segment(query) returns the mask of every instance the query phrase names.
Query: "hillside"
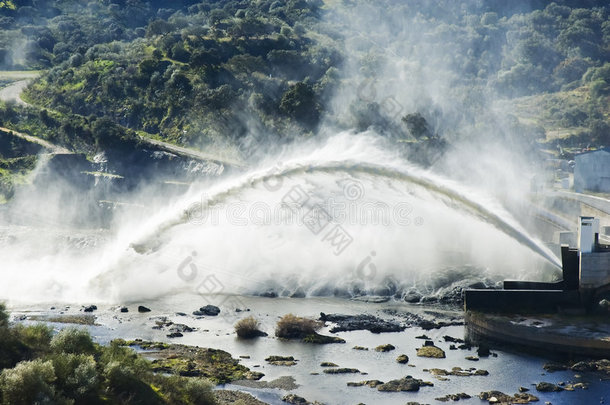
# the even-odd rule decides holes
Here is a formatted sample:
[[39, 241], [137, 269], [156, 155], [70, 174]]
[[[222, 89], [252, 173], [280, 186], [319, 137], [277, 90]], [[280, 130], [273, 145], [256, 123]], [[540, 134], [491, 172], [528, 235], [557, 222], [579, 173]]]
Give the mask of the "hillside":
[[[136, 0], [88, 1], [49, 1], [15, 0], [0, 2], [0, 67], [7, 69], [45, 69], [21, 96], [34, 107], [0, 105], [0, 125], [38, 136], [90, 156], [100, 151], [131, 150], [143, 139], [163, 141], [243, 162], [277, 146], [320, 133], [343, 129], [359, 131], [371, 129], [397, 142], [412, 160], [430, 166], [448, 146], [482, 138], [508, 142], [527, 155], [541, 148], [601, 146], [609, 144], [608, 98], [610, 94], [610, 8], [605, 1], [510, 1], [474, 2], [385, 0], [374, 5], [361, 0], [329, 1], [314, 0], [266, 1], [184, 1], [168, 2]], [[413, 117], [423, 119], [425, 130], [419, 133], [410, 123]]]

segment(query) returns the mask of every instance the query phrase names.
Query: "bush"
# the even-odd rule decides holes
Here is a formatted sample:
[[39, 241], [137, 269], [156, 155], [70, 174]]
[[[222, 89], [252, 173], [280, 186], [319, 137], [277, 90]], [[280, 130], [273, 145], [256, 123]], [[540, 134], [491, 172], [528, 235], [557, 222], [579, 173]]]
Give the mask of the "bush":
[[121, 346], [119, 341], [113, 341], [108, 347], [104, 347], [100, 361], [104, 365], [106, 375], [118, 375], [114, 369], [115, 365], [120, 369], [126, 373], [136, 375], [142, 378], [150, 374], [150, 363], [136, 354], [132, 349]]
[[52, 350], [57, 353], [89, 354], [94, 354], [96, 350], [93, 342], [89, 333], [85, 330], [73, 328], [67, 328], [59, 332], [51, 341], [50, 345]]
[[146, 381], [150, 378], [150, 373], [139, 373], [133, 368], [118, 361], [112, 361], [104, 367], [104, 374], [107, 390], [120, 398], [128, 399], [128, 403], [137, 404], [159, 404], [163, 403], [159, 396]]
[[261, 336], [266, 334], [260, 330], [260, 322], [251, 316], [240, 320], [234, 326], [237, 336], [241, 338], [247, 338], [245, 339]]
[[29, 326], [17, 325], [13, 328], [14, 333], [18, 340], [19, 340], [29, 348], [34, 351], [43, 352], [48, 350], [52, 337], [52, 328], [44, 324], [37, 324]]
[[278, 321], [275, 332], [275, 337], [288, 338], [303, 338], [314, 333], [322, 327], [322, 323], [309, 318], [299, 317], [292, 314], [287, 314]]
[[85, 401], [92, 398], [96, 395], [99, 385], [99, 379], [94, 358], [90, 355], [78, 354], [60, 354], [52, 357], [51, 361], [55, 370], [56, 379], [56, 387], [61, 390], [66, 397], [80, 401]]
[[161, 386], [163, 392], [166, 393], [165, 398], [167, 403], [176, 404], [186, 404], [213, 405], [217, 404], [216, 400], [213, 393], [213, 385], [206, 379], [191, 377], [170, 376], [154, 382]]
[[4, 303], [0, 303], [0, 327], [6, 327], [8, 326], [8, 322], [9, 316], [7, 312], [6, 313], [6, 308]]
[[51, 384], [56, 380], [54, 369], [51, 361], [44, 362], [38, 358], [38, 360], [22, 362], [18, 364], [15, 368], [4, 370], [0, 375], [0, 391], [2, 394], [2, 404], [9, 405], [30, 405], [36, 403], [55, 403], [55, 391]]

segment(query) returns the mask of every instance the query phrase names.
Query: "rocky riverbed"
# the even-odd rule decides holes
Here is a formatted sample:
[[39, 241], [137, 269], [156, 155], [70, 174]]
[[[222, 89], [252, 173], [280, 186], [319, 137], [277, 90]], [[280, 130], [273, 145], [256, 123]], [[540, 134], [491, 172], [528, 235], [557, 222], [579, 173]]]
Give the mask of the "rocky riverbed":
[[[392, 301], [374, 303], [332, 298], [308, 299], [222, 296], [206, 297], [183, 294], [152, 302], [122, 303], [118, 306], [92, 302], [85, 305], [47, 305], [25, 306], [14, 304], [12, 310], [14, 320], [27, 323], [45, 321], [58, 329], [73, 324], [89, 329], [96, 340], [102, 343], [120, 339], [152, 361], [157, 372], [204, 376], [217, 383], [222, 403], [233, 403], [240, 399], [249, 404], [314, 404], [388, 404], [454, 402], [480, 404], [482, 400], [491, 403], [527, 403], [531, 402], [559, 404], [596, 403], [607, 400], [610, 384], [607, 362], [585, 360], [578, 362], [547, 358], [544, 354], [527, 355], [504, 348], [471, 346], [466, 341], [462, 315], [459, 310], [408, 304]], [[314, 318], [325, 323], [319, 334], [345, 340], [345, 344], [320, 344], [275, 338], [274, 329], [279, 318], [287, 313]], [[269, 335], [247, 340], [238, 339], [233, 329], [235, 321], [252, 315], [260, 321], [260, 328]]]

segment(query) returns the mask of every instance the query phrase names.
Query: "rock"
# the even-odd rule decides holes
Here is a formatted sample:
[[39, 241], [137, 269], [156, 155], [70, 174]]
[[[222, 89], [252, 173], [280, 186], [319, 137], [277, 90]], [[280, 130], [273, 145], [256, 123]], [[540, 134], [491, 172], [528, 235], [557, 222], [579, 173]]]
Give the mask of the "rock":
[[538, 402], [539, 398], [531, 394], [527, 393], [519, 393], [515, 394], [513, 398], [514, 398], [513, 403], [524, 404], [526, 404], [532, 402]]
[[557, 385], [551, 383], [545, 382], [541, 382], [537, 384], [536, 385], [536, 390], [540, 392], [556, 392], [563, 391], [563, 388]]
[[138, 305], [138, 312], [140, 313], [144, 313], [151, 312], [151, 309], [148, 308], [144, 306], [140, 305], [139, 307]]
[[281, 398], [282, 401], [291, 404], [298, 404], [307, 405], [312, 404], [304, 398], [294, 394], [288, 394]]
[[246, 380], [250, 380], [257, 381], [261, 379], [265, 374], [261, 372], [255, 371], [248, 371], [247, 373], [246, 371], [245, 378]]
[[338, 325], [330, 329], [331, 333], [346, 331], [363, 330], [368, 330], [373, 333], [394, 332], [404, 331], [405, 327], [395, 322], [384, 320], [374, 316], [365, 314], [357, 315], [352, 315], [330, 314], [320, 313], [320, 320], [326, 322], [332, 322]]
[[92, 312], [96, 310], [97, 310], [97, 306], [95, 305], [88, 305], [90, 306], [86, 306], [83, 310], [85, 312]]
[[378, 386], [383, 384], [383, 382], [379, 380], [364, 380], [366, 381], [354, 382], [349, 382], [348, 381], [347, 386], [353, 387], [362, 386], [368, 386], [372, 388], [376, 388]]
[[277, 298], [278, 296], [278, 294], [274, 291], [268, 291], [260, 294], [261, 297], [272, 298]]
[[466, 356], [465, 359], [471, 361], [479, 361], [479, 358], [476, 356]]
[[265, 337], [269, 335], [266, 332], [256, 329], [252, 330], [241, 331], [237, 334], [238, 338], [245, 339], [252, 339], [260, 337]]
[[219, 307], [212, 305], [206, 305], [206, 306], [199, 308], [199, 312], [203, 315], [212, 316], [217, 316], [220, 312], [220, 311]]
[[409, 358], [406, 354], [402, 354], [397, 357], [396, 361], [401, 364], [405, 364], [408, 363], [409, 359]]
[[488, 357], [490, 354], [490, 349], [486, 346], [479, 346], [478, 350], [477, 351], [477, 355], [480, 357]]
[[455, 401], [457, 401], [461, 399], [469, 399], [472, 397], [471, 396], [465, 393], [459, 393], [457, 394], [449, 394], [442, 397], [435, 398], [435, 400], [442, 402], [446, 402], [450, 400]]
[[452, 337], [448, 335], [444, 335], [443, 338], [445, 342], [458, 343], [464, 343], [464, 340], [462, 339]]
[[416, 352], [417, 356], [421, 357], [438, 358], [445, 358], [445, 352], [441, 349], [435, 346], [423, 346], [425, 347], [418, 348]]
[[345, 343], [345, 340], [342, 338], [334, 336], [321, 335], [317, 333], [313, 333], [304, 337], [302, 341], [306, 343], [322, 344], [337, 343]]
[[543, 365], [543, 369], [544, 369], [548, 372], [562, 371], [567, 370], [567, 365], [554, 362], [548, 362]]
[[418, 326], [425, 330], [438, 329], [448, 326], [460, 326], [464, 324], [464, 322], [462, 321], [455, 321], [447, 322], [441, 321], [437, 322], [432, 320], [423, 320], [421, 321], [420, 321]]
[[380, 352], [388, 352], [394, 350], [395, 350], [395, 346], [394, 346], [390, 344], [383, 344], [385, 345], [380, 345], [375, 348], [375, 351]]
[[449, 350], [457, 350], [457, 347], [453, 344], [452, 343], [449, 347]]
[[166, 336], [169, 338], [174, 338], [183, 337], [183, 334], [179, 332], [173, 332], [169, 334]]
[[259, 389], [278, 389], [286, 391], [290, 391], [295, 389], [300, 386], [296, 384], [296, 380], [291, 376], [282, 376], [284, 377], [279, 377], [271, 381], [254, 381], [250, 380], [248, 381], [244, 380], [236, 381], [235, 384], [241, 386]]
[[405, 377], [400, 379], [390, 381], [386, 383], [377, 386], [378, 391], [396, 392], [405, 391], [419, 391], [420, 387], [426, 385], [434, 385], [431, 383], [425, 382], [421, 380], [414, 378], [410, 376]]
[[169, 332], [180, 332], [184, 333], [193, 332], [194, 330], [194, 328], [192, 328], [186, 325], [182, 324], [173, 324], [169, 330], [171, 331]]
[[524, 392], [528, 392], [530, 390], [527, 388], [522, 386], [520, 387], [519, 388], [519, 392], [524, 393]]
[[369, 349], [367, 347], [359, 346], [355, 346], [351, 349], [357, 350], [368, 351]]
[[422, 335], [417, 336], [414, 338], [419, 339], [430, 340], [430, 338], [426, 335], [424, 334]]
[[424, 342], [424, 346], [434, 346], [434, 342], [431, 340], [427, 340]]
[[187, 314], [183, 312], [176, 312], [175, 315], [178, 316], [187, 316]]
[[422, 297], [422, 295], [418, 293], [413, 291], [414, 292], [408, 292], [403, 298], [405, 302], [412, 303], [418, 303], [421, 301]]
[[463, 377], [472, 376], [486, 376], [490, 373], [486, 370], [478, 370], [473, 368], [465, 370], [460, 367], [454, 367], [449, 371], [444, 369], [434, 368], [428, 370], [432, 375], [436, 377], [441, 376], [449, 376], [447, 375]]
[[138, 339], [131, 341], [118, 341], [119, 345], [138, 346], [144, 350], [154, 350], [154, 359], [150, 364], [153, 372], [158, 373], [184, 376], [189, 377], [195, 376], [209, 379], [216, 384], [223, 384], [245, 379], [250, 371], [246, 366], [239, 364], [239, 359], [235, 359], [228, 353], [221, 350], [182, 345], [157, 342], [144, 341]]
[[120, 312], [122, 313], [126, 313], [130, 311], [129, 310], [127, 307], [124, 306], [120, 308]]
[[359, 370], [355, 368], [328, 368], [322, 371], [326, 374], [341, 374], [356, 373], [360, 373], [360, 370]]
[[575, 364], [569, 369], [576, 371], [582, 372], [587, 371], [593, 371], [601, 373], [606, 376], [610, 376], [610, 360], [606, 359], [602, 359], [600, 360], [596, 360], [582, 361]]
[[485, 400], [492, 404], [500, 403], [505, 404], [526, 404], [532, 402], [536, 402], [540, 400], [531, 394], [525, 393], [516, 394], [513, 396], [508, 395], [498, 391], [489, 391], [487, 392], [481, 392], [478, 396], [481, 400]]
[[338, 365], [332, 362], [323, 362], [319, 364], [321, 365], [319, 366], [324, 367], [338, 367]]
[[280, 356], [274, 355], [266, 358], [265, 361], [266, 361], [273, 365], [284, 366], [291, 366], [295, 365], [297, 360], [292, 356]]

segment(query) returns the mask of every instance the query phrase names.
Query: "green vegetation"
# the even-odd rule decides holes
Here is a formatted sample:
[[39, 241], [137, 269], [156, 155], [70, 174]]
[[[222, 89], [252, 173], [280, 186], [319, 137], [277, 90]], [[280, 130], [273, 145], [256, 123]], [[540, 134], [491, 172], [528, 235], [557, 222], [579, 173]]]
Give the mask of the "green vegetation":
[[141, 341], [134, 341], [126, 342], [119, 339], [112, 343], [123, 346], [135, 346], [155, 351], [155, 358], [150, 365], [153, 371], [161, 373], [167, 373], [191, 377], [204, 377], [216, 383], [227, 383], [235, 380], [246, 379], [260, 379], [263, 375], [262, 373], [252, 372], [246, 367], [242, 365], [228, 353], [221, 350], [206, 348], [201, 348], [175, 344], [169, 345], [164, 343]]
[[[35, 68], [48, 70], [26, 90], [25, 98], [45, 111], [2, 108], [0, 121], [82, 152], [98, 148], [133, 147], [135, 131], [142, 131], [157, 139], [187, 146], [219, 146], [242, 147], [255, 126], [257, 134], [288, 140], [314, 132], [324, 116], [331, 116], [336, 124], [365, 129], [371, 125], [403, 138], [423, 138], [438, 146], [436, 128], [420, 126], [434, 117], [434, 105], [423, 103], [400, 124], [400, 119], [384, 116], [383, 106], [374, 101], [354, 100], [348, 111], [351, 117], [333, 117], [331, 100], [339, 88], [358, 86], [361, 79], [377, 80], [388, 60], [382, 48], [400, 47], [406, 39], [422, 48], [426, 60], [416, 53], [409, 62], [422, 64], [420, 69], [432, 66], [449, 79], [456, 103], [461, 103], [467, 116], [480, 114], [487, 91], [510, 98], [584, 89], [589, 96], [569, 110], [557, 102], [544, 111], [583, 131], [570, 132], [578, 143], [608, 144], [610, 80], [610, 7], [603, 0], [590, 0], [585, 7], [573, 0], [496, 2], [414, 1], [383, 0], [374, 4], [361, 0], [332, 2], [310, 1], [183, 0], [165, 3], [157, 0], [105, 1], [82, 0], [77, 2], [13, 0], [0, 3], [0, 65], [10, 69]], [[388, 27], [400, 27], [396, 33], [370, 31], [354, 45], [351, 38], [382, 20]], [[539, 122], [545, 117], [535, 117], [532, 122], [538, 129], [531, 134], [556, 130]], [[356, 64], [353, 69], [344, 69], [347, 59]]]
[[[19, 325], [11, 326], [4, 305], [0, 303], [0, 405], [28, 405], [36, 403], [71, 404], [216, 404], [211, 383], [207, 380], [195, 377], [186, 378], [175, 375], [156, 374], [150, 362], [117, 341], [107, 346], [101, 346], [94, 343], [87, 331], [78, 329], [64, 329], [54, 335], [52, 329], [42, 324], [27, 326]], [[235, 369], [239, 366], [233, 360], [224, 367]], [[220, 355], [219, 362], [228, 360]], [[173, 369], [165, 372], [173, 374]]]
[[[322, 1], [185, 0], [166, 2], [155, 0], [107, 0], [51, 1], [14, 0], [0, 2], [0, 68], [11, 70], [39, 69], [41, 73], [21, 95], [30, 107], [0, 103], [0, 126], [27, 133], [90, 156], [101, 150], [125, 154], [142, 147], [140, 138], [149, 138], [203, 150], [228, 151], [241, 158], [256, 153], [257, 145], [288, 142], [315, 134], [323, 122], [334, 128], [364, 130], [372, 128], [389, 138], [415, 162], [430, 166], [452, 143], [471, 136], [493, 136], [519, 153], [536, 158], [539, 148], [563, 154], [569, 148], [597, 147], [610, 144], [610, 5], [603, 0], [580, 2], [574, 0], [489, 2], [440, 0]], [[0, 170], [0, 199], [9, 199], [24, 170]], [[359, 88], [368, 83], [372, 88], [371, 98]], [[502, 100], [497, 109], [490, 100]]]
[[21, 184], [27, 181], [27, 173], [35, 167], [37, 160], [36, 154], [40, 151], [39, 147], [19, 138], [0, 131], [0, 203], [9, 199], [13, 196], [16, 185]]

